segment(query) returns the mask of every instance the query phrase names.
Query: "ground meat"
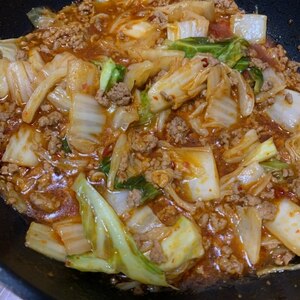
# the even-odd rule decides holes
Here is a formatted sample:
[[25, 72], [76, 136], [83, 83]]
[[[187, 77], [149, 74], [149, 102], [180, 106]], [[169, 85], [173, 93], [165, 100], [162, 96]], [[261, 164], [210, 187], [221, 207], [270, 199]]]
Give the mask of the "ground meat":
[[28, 58], [28, 53], [26, 51], [22, 50], [18, 50], [16, 54], [16, 60], [27, 60]]
[[63, 120], [63, 115], [60, 113], [56, 111], [53, 112], [49, 114], [50, 115], [40, 117], [38, 121], [39, 128], [40, 127], [53, 126], [58, 124], [59, 123]]
[[49, 213], [54, 211], [60, 207], [60, 202], [54, 197], [48, 197], [40, 193], [35, 192], [31, 194], [29, 198], [30, 202], [34, 207], [43, 211]]
[[58, 134], [53, 134], [53, 136], [52, 134], [48, 143], [48, 150], [51, 155], [55, 154], [56, 153], [60, 150], [61, 150], [62, 146], [61, 139], [56, 135]]
[[68, 48], [77, 51], [84, 48], [86, 45], [86, 32], [83, 26], [79, 22], [75, 22], [59, 27], [51, 27], [44, 31], [41, 37], [43, 39], [43, 43], [47, 46], [52, 48], [53, 50], [57, 50], [61, 48]]
[[167, 124], [167, 132], [170, 138], [176, 143], [184, 144], [186, 141], [190, 130], [186, 122], [180, 117], [176, 116], [171, 122]]
[[83, 2], [79, 4], [78, 9], [79, 14], [83, 16], [92, 15], [93, 15], [95, 10], [94, 6], [93, 1], [89, 0], [84, 0]]
[[288, 93], [287, 93], [285, 97], [285, 100], [288, 104], [292, 104], [293, 102], [293, 98], [292, 94]]
[[300, 178], [296, 178], [298, 179], [293, 180], [292, 185], [292, 191], [295, 193], [298, 198], [300, 198]]
[[175, 224], [177, 221], [180, 215], [180, 214], [174, 206], [169, 205], [167, 206], [166, 206], [162, 209], [156, 214], [157, 216], [160, 220], [163, 223], [167, 226], [171, 226]]
[[258, 67], [258, 68], [263, 70], [267, 68], [269, 66], [268, 63], [264, 62], [261, 59], [253, 57], [251, 58], [251, 62], [250, 66]]
[[41, 111], [46, 112], [48, 112], [52, 110], [52, 105], [48, 104], [42, 104], [40, 108], [41, 108]]
[[15, 164], [8, 163], [10, 164], [1, 167], [1, 174], [4, 175], [11, 175], [19, 171], [19, 167]]
[[99, 89], [96, 94], [95, 98], [98, 102], [101, 105], [106, 108], [108, 108], [111, 104], [109, 99], [106, 95], [105, 96], [103, 91]]
[[209, 218], [209, 214], [207, 213], [205, 213], [200, 216], [199, 217], [197, 221], [197, 222], [201, 228], [206, 228], [208, 224]]
[[291, 260], [295, 257], [295, 254], [294, 254], [284, 247], [281, 247], [272, 251], [272, 258], [273, 258], [276, 265], [280, 265], [280, 266], [284, 265], [288, 265]]
[[142, 192], [141, 191], [137, 189], [133, 189], [131, 192], [130, 190], [128, 196], [127, 200], [129, 207], [133, 208], [134, 207], [138, 207], [141, 203], [142, 196]]
[[122, 82], [119, 82], [113, 86], [107, 94], [107, 97], [110, 99], [112, 103], [114, 103], [119, 106], [124, 106], [130, 104], [132, 100], [132, 96], [126, 84]]
[[153, 13], [149, 18], [150, 22], [156, 24], [162, 29], [166, 28], [168, 21], [168, 19], [166, 15], [160, 11], [157, 10], [153, 12]]
[[126, 171], [128, 167], [128, 156], [127, 154], [122, 156], [118, 171], [118, 178], [120, 182], [122, 182], [127, 179], [127, 176]]
[[243, 206], [255, 206], [261, 204], [261, 202], [262, 202], [260, 198], [255, 196], [249, 195], [245, 195], [245, 197], [241, 198], [239, 202], [241, 202], [245, 205]]
[[138, 132], [134, 132], [131, 137], [131, 147], [134, 151], [144, 153], [148, 153], [152, 151], [157, 145], [158, 141], [158, 138], [152, 134]]
[[272, 220], [275, 218], [277, 211], [277, 206], [272, 203], [268, 201], [265, 201], [260, 204], [256, 206], [258, 213], [262, 219], [267, 220]]
[[214, 213], [213, 212], [210, 216], [209, 220], [209, 224], [210, 230], [214, 233], [216, 233], [222, 231], [227, 226], [227, 222], [226, 219], [223, 218], [218, 216], [218, 214]]
[[243, 270], [243, 264], [240, 262], [238, 260], [234, 255], [230, 255], [229, 257], [225, 256], [221, 256], [217, 258], [217, 263], [222, 271], [232, 275], [237, 274], [242, 274]]
[[168, 71], [162, 70], [154, 77], [153, 76], [152, 82], [153, 84], [163, 77], [167, 72]]
[[151, 248], [150, 255], [150, 260], [157, 264], [160, 264], [166, 261], [166, 259], [163, 253], [163, 251], [160, 244], [157, 240], [154, 240], [152, 250]]

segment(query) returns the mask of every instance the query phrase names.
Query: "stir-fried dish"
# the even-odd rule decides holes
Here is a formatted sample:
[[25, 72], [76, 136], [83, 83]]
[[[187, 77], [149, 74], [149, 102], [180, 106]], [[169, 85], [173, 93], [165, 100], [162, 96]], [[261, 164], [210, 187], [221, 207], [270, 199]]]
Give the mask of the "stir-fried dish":
[[157, 289], [161, 286], [183, 289], [203, 282], [210, 284], [218, 280], [300, 268], [294, 261], [300, 253], [300, 85], [299, 64], [287, 58], [285, 50], [266, 37], [267, 15], [246, 14], [231, 0], [203, 1], [136, 0], [84, 1], [66, 7], [56, 14], [46, 8], [34, 8], [27, 14], [36, 30], [18, 39], [0, 40], [0, 66], [1, 192], [6, 202], [32, 220], [26, 238], [26, 246], [81, 271], [114, 274], [112, 282], [122, 289]]

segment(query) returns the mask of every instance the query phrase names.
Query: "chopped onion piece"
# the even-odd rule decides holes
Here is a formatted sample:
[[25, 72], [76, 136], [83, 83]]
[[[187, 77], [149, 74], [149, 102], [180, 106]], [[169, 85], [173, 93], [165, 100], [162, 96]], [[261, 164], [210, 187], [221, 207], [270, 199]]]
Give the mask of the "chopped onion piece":
[[32, 94], [25, 107], [22, 113], [22, 117], [23, 121], [27, 123], [31, 123], [32, 122], [35, 115], [35, 114], [44, 100], [49, 91], [60, 81], [67, 75], [67, 69], [65, 68], [60, 68], [55, 71], [39, 84]]
[[290, 200], [286, 199], [282, 199], [278, 204], [278, 211], [276, 216], [274, 220], [265, 223], [266, 228], [287, 247], [291, 251], [299, 256], [300, 254], [300, 207], [296, 204]]
[[208, 33], [209, 22], [206, 18], [202, 17], [201, 17], [196, 20], [193, 20], [178, 22], [168, 24], [167, 29], [167, 36], [169, 40], [173, 41], [189, 37], [206, 37]]
[[8, 162], [16, 164], [20, 166], [33, 167], [37, 165], [39, 161], [37, 155], [33, 149], [40, 145], [42, 141], [41, 134], [34, 129], [34, 128], [27, 125], [22, 125], [20, 129], [14, 134], [11, 137], [2, 158], [2, 162]]
[[72, 107], [70, 111], [70, 122], [68, 131], [67, 136], [69, 144], [80, 152], [83, 153], [89, 153], [93, 152], [96, 146], [99, 142], [99, 136], [102, 132], [106, 121], [106, 117], [103, 109], [94, 98], [88, 95], [78, 93], [73, 95], [73, 100]]
[[[286, 130], [293, 132], [297, 132], [300, 128], [300, 93], [295, 91], [287, 89], [280, 93], [275, 96], [275, 103], [266, 110], [266, 112], [271, 119], [277, 123]], [[291, 103], [286, 100], [286, 97], [292, 97], [292, 101]]]
[[267, 16], [263, 15], [255, 14], [236, 14], [232, 15], [230, 19], [231, 29], [234, 34], [242, 38], [243, 38], [252, 43], [257, 43], [261, 44], [265, 43], [266, 39], [267, 23]]
[[253, 207], [237, 207], [237, 212], [239, 217], [239, 221], [237, 227], [238, 233], [243, 244], [248, 257], [250, 261], [253, 265], [259, 261], [259, 257], [261, 245], [261, 234], [262, 220], [259, 216], [256, 209]]
[[58, 237], [55, 233], [53, 229], [49, 226], [32, 222], [27, 232], [26, 237], [26, 241], [25, 245], [30, 248], [44, 255], [57, 260], [64, 262], [67, 254], [64, 245], [60, 242]]

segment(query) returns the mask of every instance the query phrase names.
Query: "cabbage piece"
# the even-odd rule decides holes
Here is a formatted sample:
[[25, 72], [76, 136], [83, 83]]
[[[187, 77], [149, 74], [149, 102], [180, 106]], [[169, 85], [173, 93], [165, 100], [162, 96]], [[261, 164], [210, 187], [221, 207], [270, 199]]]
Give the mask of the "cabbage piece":
[[80, 93], [84, 94], [95, 95], [95, 94], [99, 87], [99, 75], [97, 67], [93, 64], [82, 60], [83, 59], [75, 59], [77, 60], [72, 60], [68, 63], [67, 84], [67, 91], [70, 96], [74, 93]]
[[56, 16], [57, 15], [50, 10], [44, 7], [33, 7], [27, 14], [27, 16], [35, 28], [37, 28], [41, 29], [49, 27], [55, 20]]
[[41, 134], [32, 127], [27, 125], [22, 125], [18, 131], [12, 135], [7, 146], [2, 158], [2, 162], [8, 162], [16, 164], [20, 166], [31, 167], [35, 166], [39, 163], [38, 157], [34, 150], [38, 146], [41, 144], [42, 140]]
[[47, 100], [56, 107], [56, 109], [64, 113], [66, 113], [70, 111], [72, 103], [71, 104], [71, 99], [68, 94], [66, 90], [60, 85], [57, 85], [52, 92], [50, 92], [47, 96]]
[[[295, 91], [287, 89], [280, 93], [275, 96], [275, 103], [271, 106], [266, 109], [266, 112], [268, 116], [286, 130], [292, 132], [296, 132], [300, 129], [300, 93]], [[291, 104], [286, 100], [287, 94], [291, 95], [293, 100]]]
[[129, 193], [129, 190], [115, 191], [109, 191], [109, 189], [105, 195], [105, 198], [110, 205], [112, 206], [116, 213], [120, 216], [126, 212], [130, 210], [130, 208], [127, 201]]
[[210, 200], [218, 198], [220, 196], [219, 185], [219, 178], [214, 157], [212, 151], [209, 147], [203, 148], [194, 147], [196, 148], [171, 148], [169, 151], [173, 161], [174, 161], [178, 170], [183, 173], [182, 176], [181, 188], [185, 190], [187, 198], [190, 195], [191, 200], [195, 201], [204, 200]]
[[[215, 9], [214, 2], [209, 0], [206, 0], [202, 1], [183, 1], [169, 5], [159, 7], [155, 8], [167, 14], [172, 18], [177, 21], [181, 21], [176, 19], [176, 13], [180, 12], [189, 11], [193, 12], [198, 15], [203, 16], [210, 21], [214, 21], [215, 17]], [[179, 16], [181, 16], [180, 13]]]
[[114, 149], [111, 158], [111, 164], [107, 180], [107, 185], [108, 189], [113, 190], [115, 186], [115, 178], [117, 174], [122, 157], [128, 153], [129, 149], [129, 145], [128, 143], [126, 134], [122, 133], [119, 137], [114, 147]]
[[300, 160], [300, 133], [294, 133], [290, 138], [285, 141], [285, 147], [288, 151], [290, 155], [291, 161], [294, 163]]
[[[73, 186], [73, 188], [77, 195], [78, 200], [81, 204], [88, 205], [94, 214], [94, 218], [104, 224], [111, 243], [110, 252], [110, 256], [106, 261], [99, 260], [100, 265], [106, 262], [106, 267], [111, 266], [115, 273], [122, 272], [130, 278], [146, 284], [150, 284], [164, 286], [168, 285], [166, 281], [164, 273], [155, 265], [148, 260], [138, 249], [132, 237], [126, 230], [124, 226], [110, 205], [105, 200], [86, 180], [82, 174], [77, 177], [77, 178]], [[77, 262], [80, 260], [80, 257], [68, 257], [67, 265], [77, 269]], [[94, 257], [89, 260], [85, 255], [86, 262], [93, 270], [94, 266], [88, 262], [97, 262]], [[84, 263], [78, 265], [78, 268], [82, 269], [85, 265]], [[106, 271], [102, 267], [100, 271]], [[85, 216], [82, 216], [84, 222]], [[90, 269], [85, 268], [87, 272]]]
[[153, 70], [158, 71], [154, 64], [150, 61], [144, 60], [146, 61], [144, 61], [140, 63], [132, 64], [129, 66], [124, 78], [124, 82], [131, 91], [135, 85], [138, 88], [143, 86], [151, 75], [155, 75], [153, 74]]
[[8, 67], [7, 72], [7, 80], [9, 88], [10, 93], [13, 101], [15, 101], [17, 105], [21, 106], [25, 103], [27, 103], [31, 96], [33, 92], [32, 82], [30, 77], [32, 71], [29, 63], [22, 61], [18, 61], [14, 62], [11, 62]]
[[151, 32], [154, 28], [152, 24], [148, 22], [144, 21], [133, 21], [127, 23], [123, 26], [122, 27], [121, 31], [126, 35], [133, 38], [138, 39], [142, 38]]
[[126, 131], [130, 125], [132, 123], [139, 120], [139, 116], [136, 108], [135, 108], [131, 106], [129, 107], [118, 107], [115, 111], [112, 122], [112, 127], [115, 129], [122, 129], [120, 130]]
[[159, 80], [149, 89], [148, 94], [150, 101], [150, 107], [152, 112], [155, 113], [170, 107], [176, 109], [182, 105], [186, 101], [190, 100], [198, 94], [206, 87], [202, 85], [206, 79], [210, 68], [203, 67], [204, 63], [201, 58], [196, 57], [190, 60], [180, 67], [173, 72], [170, 71]]
[[49, 226], [32, 222], [27, 232], [26, 237], [26, 241], [25, 245], [30, 248], [48, 257], [64, 262], [66, 258], [66, 251], [64, 246], [59, 240], [59, 238], [51, 227]]
[[59, 69], [66, 69], [66, 71], [68, 67], [68, 63], [76, 58], [75, 56], [68, 52], [64, 52], [54, 56], [54, 57], [50, 62], [46, 63], [39, 73], [35, 81], [36, 86], [37, 85], [41, 82], [47, 77], [58, 70]]
[[278, 211], [276, 216], [273, 221], [269, 221], [265, 223], [265, 227], [279, 240], [290, 250], [299, 256], [300, 254], [300, 207], [296, 204], [290, 200], [286, 199], [282, 199], [278, 204]]
[[1, 99], [7, 96], [9, 92], [9, 88], [6, 75], [7, 74], [7, 70], [9, 65], [9, 63], [7, 59], [0, 59], [0, 99]]
[[176, 40], [185, 38], [190, 37], [206, 37], [208, 33], [209, 22], [206, 18], [202, 17], [196, 20], [183, 21], [181, 22], [169, 23], [167, 27], [167, 34], [168, 40], [174, 41]]
[[255, 101], [255, 97], [253, 92], [249, 84], [247, 83], [239, 72], [235, 70], [232, 70], [231, 75], [235, 79], [237, 83], [238, 97], [239, 106], [241, 115], [244, 117], [250, 116], [252, 112], [254, 107]]
[[41, 71], [45, 64], [45, 63], [42, 58], [39, 52], [36, 48], [34, 48], [29, 50], [29, 54], [28, 61], [31, 65], [33, 69], [37, 72]]
[[239, 116], [237, 103], [231, 98], [231, 85], [228, 77], [223, 67], [218, 65], [211, 68], [210, 72], [207, 79], [207, 93], [208, 105], [205, 113], [204, 120], [205, 120], [204, 125], [206, 127], [229, 127], [237, 122]]
[[125, 71], [125, 67], [119, 64], [117, 64], [110, 58], [103, 63], [102, 67], [102, 71], [100, 77], [100, 90], [104, 91], [105, 92], [107, 91], [114, 85], [118, 82], [122, 81], [124, 79]]
[[40, 106], [51, 89], [67, 75], [67, 69], [65, 68], [61, 68], [59, 69], [58, 69], [41, 82], [34, 91], [31, 95], [22, 113], [22, 117], [23, 121], [27, 123], [31, 123], [32, 122], [35, 115]]
[[260, 144], [251, 152], [247, 155], [242, 163], [243, 166], [247, 166], [254, 162], [261, 162], [267, 160], [271, 158], [277, 154], [277, 149], [273, 141], [273, 138], [270, 138], [264, 142]]
[[126, 224], [129, 229], [134, 233], [143, 234], [150, 231], [155, 228], [165, 227], [164, 226], [149, 206], [145, 205], [141, 207], [134, 210], [133, 214], [130, 219], [126, 221]]
[[242, 137], [238, 144], [231, 148], [232, 149], [225, 150], [223, 154], [223, 158], [226, 162], [231, 163], [235, 163], [240, 162], [252, 151], [257, 147], [259, 143], [259, 139], [255, 129], [251, 129]]
[[90, 153], [94, 151], [96, 147], [99, 142], [99, 137], [103, 130], [106, 120], [106, 116], [104, 110], [93, 97], [81, 93], [77, 93], [73, 95], [73, 100], [72, 107], [70, 111], [70, 121], [67, 135], [68, 143], [77, 150], [82, 153]]
[[7, 39], [5, 40], [0, 40], [0, 50], [2, 54], [2, 56], [10, 61], [15, 61], [16, 59], [16, 55], [18, 50], [18, 46], [17, 45], [18, 39]]
[[237, 213], [239, 217], [239, 221], [237, 225], [237, 230], [241, 241], [244, 246], [244, 248], [251, 263], [254, 265], [258, 263], [259, 259], [261, 244], [261, 236], [262, 220], [259, 216], [256, 209], [253, 207], [237, 207]]
[[58, 235], [61, 239], [64, 244], [66, 251], [67, 255], [81, 254], [87, 252], [91, 251], [91, 246], [85, 236], [82, 224], [80, 219], [76, 221], [74, 218], [70, 218], [54, 223], [53, 228]]
[[229, 67], [233, 67], [242, 57], [246, 56], [246, 52], [248, 45], [247, 41], [243, 39], [238, 38], [234, 38], [230, 40], [226, 40], [218, 42], [211, 42], [208, 38], [202, 37], [192, 37], [188, 38], [177, 40], [170, 45], [169, 49], [177, 50], [181, 50], [185, 52], [185, 56], [189, 58], [193, 57], [198, 53], [209, 53], [220, 60], [222, 62], [226, 63]]
[[265, 101], [270, 98], [275, 96], [278, 92], [283, 91], [286, 86], [285, 80], [282, 74], [280, 73], [275, 72], [272, 68], [268, 68], [264, 70], [263, 71], [263, 81], [265, 82], [269, 82], [270, 86], [271, 86], [269, 90], [266, 91], [262, 91], [256, 95], [256, 102], [259, 103]]
[[174, 271], [185, 263], [194, 259], [201, 258], [204, 254], [204, 249], [202, 245], [202, 237], [200, 232], [197, 226], [191, 221], [185, 217], [181, 216], [176, 223], [172, 228], [172, 233], [161, 242], [161, 246], [164, 254], [166, 258], [166, 261], [158, 266], [164, 271], [169, 272]]
[[138, 104], [139, 124], [146, 124], [150, 123], [154, 115], [151, 111], [151, 104], [149, 96], [148, 98], [147, 90], [140, 92], [139, 90], [135, 90], [134, 97], [135, 102]]
[[236, 14], [231, 16], [230, 21], [231, 29], [234, 34], [242, 38], [243, 38], [252, 43], [257, 43], [261, 44], [265, 43], [266, 39], [267, 23], [267, 16], [263, 15], [255, 14]]
[[242, 171], [238, 174], [237, 178], [238, 180], [241, 184], [241, 186], [247, 188], [245, 187], [250, 186], [257, 182], [265, 175], [265, 171], [263, 167], [257, 162], [254, 162], [242, 169]]

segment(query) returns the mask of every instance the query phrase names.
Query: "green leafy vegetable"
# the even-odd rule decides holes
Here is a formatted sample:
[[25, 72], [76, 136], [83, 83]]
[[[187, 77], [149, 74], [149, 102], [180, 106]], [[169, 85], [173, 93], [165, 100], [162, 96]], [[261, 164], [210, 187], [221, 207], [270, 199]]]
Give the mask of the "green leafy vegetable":
[[251, 80], [250, 83], [252, 86], [255, 94], [258, 94], [260, 91], [262, 87], [264, 81], [262, 72], [259, 68], [255, 67], [252, 67], [248, 69]]
[[240, 38], [236, 38], [219, 42], [211, 42], [208, 38], [198, 37], [191, 37], [189, 38], [181, 39], [176, 41], [169, 46], [169, 49], [180, 50], [185, 52], [186, 57], [191, 58], [198, 53], [210, 53], [221, 61], [227, 64], [232, 68], [241, 58], [245, 56], [248, 43], [246, 40]]
[[[113, 209], [99, 193], [88, 183], [83, 174], [80, 174], [74, 182], [73, 189], [76, 193], [79, 203], [93, 213], [94, 223], [89, 223], [89, 226], [96, 226], [95, 230], [101, 232], [104, 225], [109, 242], [104, 244], [108, 248], [109, 257], [105, 259], [99, 258], [95, 255], [97, 249], [93, 249], [93, 253], [67, 257], [67, 266], [84, 271], [89, 271], [111, 273], [117, 273], [122, 272], [130, 278], [141, 282], [145, 284], [150, 284], [162, 286], [168, 286], [164, 272], [144, 256], [138, 249], [131, 235], [127, 232], [125, 227]], [[84, 224], [87, 218], [91, 218], [90, 213], [86, 214], [81, 211], [81, 216]], [[86, 233], [88, 237], [90, 233]]]
[[275, 159], [274, 159], [267, 161], [259, 163], [268, 171], [277, 171], [285, 169], [289, 167], [289, 164], [286, 163], [282, 161]]
[[147, 201], [152, 200], [162, 193], [161, 192], [161, 191], [155, 188], [151, 183], [147, 182], [144, 176], [143, 175], [139, 175], [130, 178], [127, 180], [123, 182], [119, 182], [115, 184], [115, 188], [118, 189], [126, 189], [130, 190], [137, 189], [141, 191], [142, 193], [142, 197], [141, 202], [144, 203]]
[[250, 62], [249, 58], [245, 57], [242, 57], [234, 66], [233, 68], [239, 71], [239, 72], [243, 72], [245, 70], [249, 67]]
[[66, 137], [65, 136], [62, 140], [62, 149], [65, 153], [70, 154], [68, 153], [72, 153], [71, 149], [69, 145]]
[[112, 86], [121, 81], [125, 78], [124, 77], [126, 69], [125, 67], [119, 64], [117, 64], [110, 58], [102, 64], [102, 71], [100, 77], [100, 89], [105, 92], [109, 90]]
[[107, 177], [110, 170], [111, 158], [111, 157], [104, 157], [99, 166], [99, 170], [105, 174]]
[[140, 103], [138, 112], [139, 116], [139, 123], [142, 124], [146, 124], [150, 122], [154, 115], [151, 111], [150, 104], [150, 100], [148, 96], [148, 91], [146, 90], [140, 93]]

